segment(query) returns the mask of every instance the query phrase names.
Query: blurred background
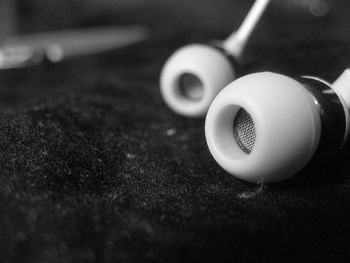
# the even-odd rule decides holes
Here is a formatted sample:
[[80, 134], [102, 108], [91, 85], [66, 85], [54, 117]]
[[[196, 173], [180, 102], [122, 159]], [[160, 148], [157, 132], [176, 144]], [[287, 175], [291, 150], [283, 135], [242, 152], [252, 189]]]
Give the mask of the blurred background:
[[[217, 1], [209, 0], [147, 0], [63, 0], [59, 1], [51, 0], [0, 0], [0, 40], [9, 35], [39, 32], [45, 32], [55, 30], [101, 26], [136, 24], [148, 26], [153, 32], [153, 36], [162, 38], [169, 35], [174, 39], [181, 34], [184, 42], [199, 41], [209, 37], [222, 39], [238, 27], [254, 0], [221, 0]], [[341, 0], [273, 0], [252, 38], [252, 43], [263, 43], [268, 42], [274, 45], [288, 46], [288, 43], [306, 43], [311, 39], [315, 41], [350, 41], [349, 29], [350, 25], [349, 13], [350, 7], [349, 1]]]
[[[81, 74], [89, 73], [102, 78], [101, 72], [113, 72], [127, 75], [132, 71], [124, 66], [142, 67], [142, 61], [147, 64], [148, 70], [145, 74], [152, 82], [155, 94], [158, 94], [158, 78], [162, 65], [172, 52], [183, 45], [195, 42], [206, 42], [212, 39], [224, 39], [239, 27], [254, 1], [250, 0], [139, 0], [22, 0], [0, 0], [0, 47], [12, 36], [22, 36], [36, 33], [55, 32], [68, 29], [81, 29], [101, 27], [132, 25], [140, 25], [149, 30], [150, 34], [147, 40], [143, 42], [139, 54], [136, 49], [108, 52], [103, 56], [89, 56], [68, 64], [73, 74], [81, 70]], [[273, 71], [293, 76], [308, 74], [320, 76], [330, 81], [335, 80], [343, 69], [350, 65], [350, 1], [344, 0], [273, 0], [255, 30], [240, 62], [239, 75], [266, 70]], [[67, 91], [73, 91], [58, 83], [70, 83], [66, 70], [62, 74], [59, 66], [55, 69], [32, 68], [18, 74], [18, 70], [0, 71], [0, 108], [5, 108], [24, 105], [30, 105], [54, 98]], [[48, 84], [48, 94], [43, 94], [47, 91], [34, 82]]]
[[[212, 39], [224, 39], [239, 27], [254, 1], [238, 0], [121, 0], [0, 0], [0, 45], [6, 43], [9, 37], [45, 32], [55, 32], [68, 29], [82, 29], [109, 26], [140, 25], [149, 30], [150, 34], [147, 40], [143, 44], [141, 53], [125, 51], [115, 53], [107, 52], [107, 57], [89, 57], [84, 62], [69, 64], [73, 70], [90, 65], [89, 71], [93, 71], [98, 77], [102, 60], [106, 68], [111, 70], [120, 68], [121, 64], [118, 58], [122, 58], [122, 64], [140, 65], [140, 56], [153, 65], [146, 74], [152, 79], [155, 92], [158, 92], [158, 76], [164, 62], [174, 50], [185, 44], [196, 42], [206, 42]], [[350, 1], [344, 0], [273, 0], [255, 30], [240, 62], [239, 76], [258, 71], [268, 70], [290, 75], [316, 75], [331, 81], [335, 80], [343, 69], [350, 65]], [[36, 88], [30, 75], [36, 72], [39, 78], [45, 78], [51, 89], [56, 86], [53, 81], [58, 79], [57, 73], [49, 75], [46, 69], [32, 69], [13, 78], [13, 72], [0, 72], [0, 83], [3, 88], [0, 92], [0, 108], [12, 107], [35, 97], [35, 103], [47, 100], [49, 95], [42, 96], [43, 91], [32, 91], [35, 95], [29, 94], [20, 86], [24, 85]], [[66, 81], [68, 76], [62, 76], [62, 81]], [[60, 85], [59, 90], [65, 89]]]
[[[240, 0], [221, 0], [217, 1], [209, 0], [194, 0], [190, 1], [182, 0], [104, 0], [99, 1], [93, 0], [0, 0], [0, 10], [1, 34], [22, 33], [63, 29], [74, 27], [82, 27], [102, 25], [135, 23], [150, 25], [155, 31], [180, 30], [188, 30], [197, 33], [210, 30], [222, 32], [226, 31], [231, 32], [243, 18], [245, 12], [254, 1]], [[320, 17], [339, 16], [339, 22], [345, 26], [350, 24], [346, 18], [349, 5], [348, 1], [334, 0], [273, 0], [268, 12], [275, 17], [286, 19], [290, 19], [290, 25], [316, 20], [312, 16]], [[293, 26], [285, 31], [292, 34]], [[262, 23], [266, 23], [270, 20], [268, 15]], [[272, 24], [270, 30], [274, 30]], [[320, 35], [324, 32], [316, 32]]]

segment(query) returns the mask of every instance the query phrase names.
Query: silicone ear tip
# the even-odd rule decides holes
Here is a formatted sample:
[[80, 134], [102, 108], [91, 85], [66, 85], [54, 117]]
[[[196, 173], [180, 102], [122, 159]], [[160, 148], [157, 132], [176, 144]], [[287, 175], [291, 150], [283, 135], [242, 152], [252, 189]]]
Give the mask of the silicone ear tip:
[[193, 117], [200, 117], [205, 115], [212, 101], [220, 90], [235, 79], [235, 72], [228, 58], [220, 51], [216, 48], [200, 44], [192, 44], [184, 47], [175, 52], [168, 60], [165, 64], [161, 72], [160, 83], [161, 93], [166, 103], [172, 110], [181, 115]]
[[[210, 152], [221, 167], [231, 174], [243, 180], [257, 183], [263, 181], [267, 183], [281, 181], [290, 177], [303, 168], [313, 155], [318, 145], [320, 137], [321, 121], [316, 107], [311, 96], [300, 83], [292, 79], [278, 74], [265, 72], [249, 75], [241, 78], [232, 83], [220, 92], [213, 102], [206, 117], [205, 132], [207, 142]], [[246, 116], [237, 122], [238, 114], [242, 109], [246, 112]], [[241, 141], [251, 147], [249, 154], [241, 147]], [[240, 133], [236, 133], [237, 128]]]

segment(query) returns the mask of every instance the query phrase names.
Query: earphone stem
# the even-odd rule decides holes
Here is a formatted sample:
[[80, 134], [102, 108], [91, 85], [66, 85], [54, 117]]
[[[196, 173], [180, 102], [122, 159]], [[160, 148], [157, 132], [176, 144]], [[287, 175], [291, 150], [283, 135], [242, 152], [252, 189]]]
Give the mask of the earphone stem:
[[243, 52], [244, 49], [249, 38], [257, 24], [271, 0], [256, 0], [240, 27], [237, 31], [233, 33], [223, 42], [223, 46], [225, 50], [235, 57], [239, 58]]
[[336, 93], [337, 93], [342, 97], [346, 104], [349, 110], [350, 108], [350, 68], [349, 68], [345, 70], [338, 79], [334, 82], [332, 86]]

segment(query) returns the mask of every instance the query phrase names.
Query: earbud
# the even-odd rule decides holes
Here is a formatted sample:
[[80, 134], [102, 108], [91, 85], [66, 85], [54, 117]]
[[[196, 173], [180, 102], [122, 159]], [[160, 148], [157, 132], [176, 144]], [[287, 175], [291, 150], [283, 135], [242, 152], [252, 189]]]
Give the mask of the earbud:
[[233, 33], [225, 41], [211, 45], [197, 44], [188, 45], [175, 52], [168, 60], [163, 67], [160, 78], [160, 83], [161, 93], [165, 101], [170, 108], [177, 113], [185, 116], [196, 117], [205, 116], [211, 103], [220, 90], [233, 81], [236, 77], [236, 71], [233, 64], [233, 60], [238, 59], [242, 53], [252, 32], [267, 6], [270, 0], [256, 0], [253, 6], [238, 31]]
[[340, 150], [346, 141], [349, 129], [350, 87], [350, 69], [347, 69], [332, 85], [318, 78], [306, 76], [299, 78], [292, 78], [279, 74], [267, 72], [248, 75], [238, 79], [230, 84], [219, 93], [208, 110], [205, 126], [205, 135], [210, 152], [219, 165], [229, 173], [243, 180], [256, 183], [261, 182], [270, 183], [284, 180], [299, 172], [316, 154], [323, 155], [326, 159]]

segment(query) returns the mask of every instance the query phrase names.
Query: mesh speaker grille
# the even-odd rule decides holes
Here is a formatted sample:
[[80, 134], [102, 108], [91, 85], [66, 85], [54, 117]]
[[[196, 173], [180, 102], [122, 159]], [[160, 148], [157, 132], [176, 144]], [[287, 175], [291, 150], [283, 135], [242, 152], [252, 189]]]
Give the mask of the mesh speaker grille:
[[253, 150], [255, 143], [256, 136], [254, 123], [250, 115], [242, 108], [237, 112], [233, 125], [233, 131], [234, 137], [239, 146], [242, 150], [248, 154]]

